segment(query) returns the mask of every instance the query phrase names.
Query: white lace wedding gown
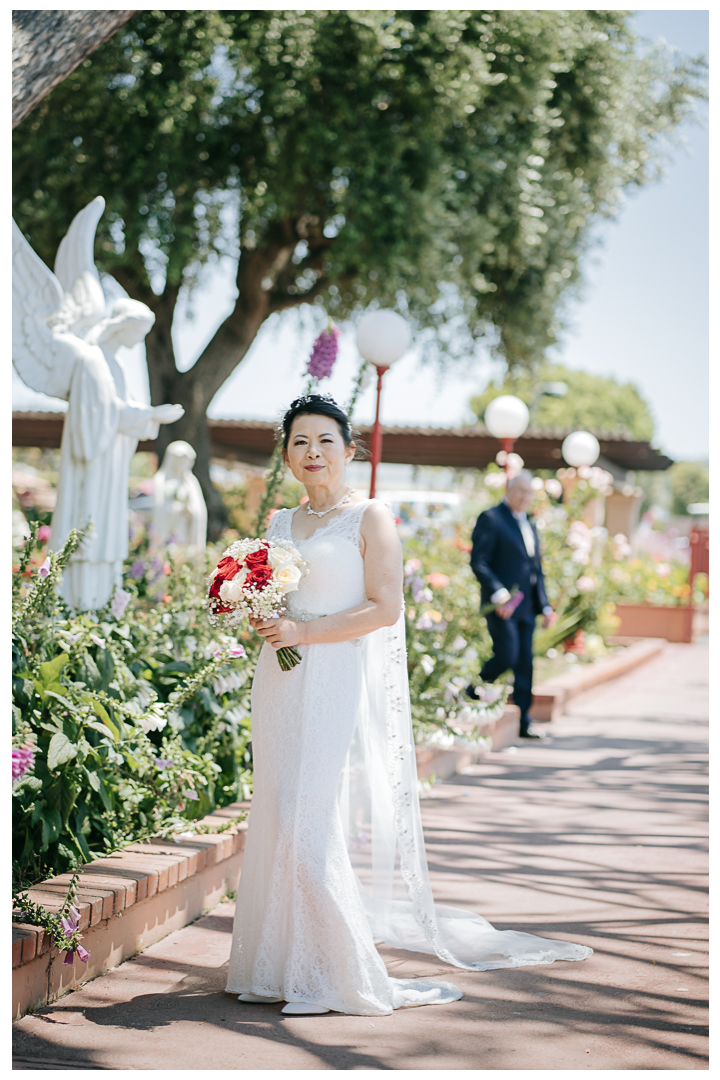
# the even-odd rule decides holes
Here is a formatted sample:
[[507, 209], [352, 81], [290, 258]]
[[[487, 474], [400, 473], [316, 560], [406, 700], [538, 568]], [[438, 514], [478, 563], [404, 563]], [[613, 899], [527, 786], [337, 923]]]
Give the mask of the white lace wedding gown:
[[[281, 670], [271, 645], [262, 647], [252, 689], [254, 792], [236, 910], [227, 991], [315, 1003], [345, 1014], [382, 1015], [404, 1006], [443, 1003], [463, 996], [452, 984], [432, 979], [390, 979], [374, 942], [435, 955], [454, 966], [475, 970], [584, 959], [592, 949], [513, 931], [496, 931], [487, 920], [471, 912], [433, 903], [422, 836], [410, 715], [403, 615], [398, 622], [355, 641], [301, 646], [302, 662], [288, 673]], [[311, 569], [296, 592], [288, 596], [288, 617], [304, 620], [348, 609], [365, 600], [363, 559], [360, 550], [360, 529], [367, 500], [342, 512], [303, 541], [292, 536], [293, 510], [281, 510], [270, 520], [269, 539], [293, 539]]]

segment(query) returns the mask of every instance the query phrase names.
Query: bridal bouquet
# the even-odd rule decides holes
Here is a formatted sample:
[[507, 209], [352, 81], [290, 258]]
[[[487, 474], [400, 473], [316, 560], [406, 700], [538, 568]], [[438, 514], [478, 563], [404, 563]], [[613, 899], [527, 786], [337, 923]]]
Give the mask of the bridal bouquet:
[[[223, 557], [210, 575], [207, 604], [210, 622], [215, 626], [222, 618], [227, 625], [236, 625], [249, 616], [270, 619], [278, 617], [285, 610], [284, 597], [297, 589], [301, 579], [307, 572], [307, 566], [292, 541], [273, 541], [246, 538], [237, 540], [223, 553]], [[283, 671], [291, 670], [302, 658], [295, 647], [283, 647], [277, 651], [277, 658]]]

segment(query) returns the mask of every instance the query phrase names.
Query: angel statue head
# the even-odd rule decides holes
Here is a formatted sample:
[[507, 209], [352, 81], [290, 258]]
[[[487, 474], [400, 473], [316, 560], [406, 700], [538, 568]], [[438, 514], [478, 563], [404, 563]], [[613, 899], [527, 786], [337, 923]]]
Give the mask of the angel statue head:
[[98, 344], [112, 354], [119, 346], [131, 347], [143, 341], [155, 322], [155, 316], [151, 309], [141, 302], [125, 297], [114, 300], [110, 316], [101, 320], [89, 330], [85, 340], [90, 344]]

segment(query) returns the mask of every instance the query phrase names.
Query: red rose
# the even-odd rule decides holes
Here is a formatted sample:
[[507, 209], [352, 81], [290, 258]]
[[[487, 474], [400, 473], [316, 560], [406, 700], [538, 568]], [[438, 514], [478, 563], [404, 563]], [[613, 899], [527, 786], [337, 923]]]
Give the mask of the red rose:
[[268, 565], [261, 565], [252, 569], [248, 574], [243, 585], [243, 590], [250, 587], [261, 591], [273, 577], [273, 571]]
[[247, 555], [244, 561], [248, 571], [251, 571], [258, 567], [267, 565], [268, 557], [267, 549], [263, 549], [251, 553]]
[[216, 569], [216, 573], [209, 590], [209, 596], [214, 597], [218, 597], [222, 583], [227, 580], [231, 580], [241, 570], [241, 564], [231, 557], [225, 557], [219, 563]]

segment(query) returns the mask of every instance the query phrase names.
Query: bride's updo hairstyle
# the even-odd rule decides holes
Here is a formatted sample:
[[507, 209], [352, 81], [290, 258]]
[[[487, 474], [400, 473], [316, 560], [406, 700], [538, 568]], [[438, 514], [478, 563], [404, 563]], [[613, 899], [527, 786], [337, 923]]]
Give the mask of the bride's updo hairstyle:
[[307, 415], [314, 415], [325, 416], [335, 421], [339, 429], [346, 446], [355, 446], [356, 450], [363, 450], [352, 430], [349, 417], [330, 395], [309, 394], [300, 397], [293, 401], [284, 415], [281, 425], [279, 434], [282, 439], [283, 450], [287, 452], [293, 422], [298, 416]]

